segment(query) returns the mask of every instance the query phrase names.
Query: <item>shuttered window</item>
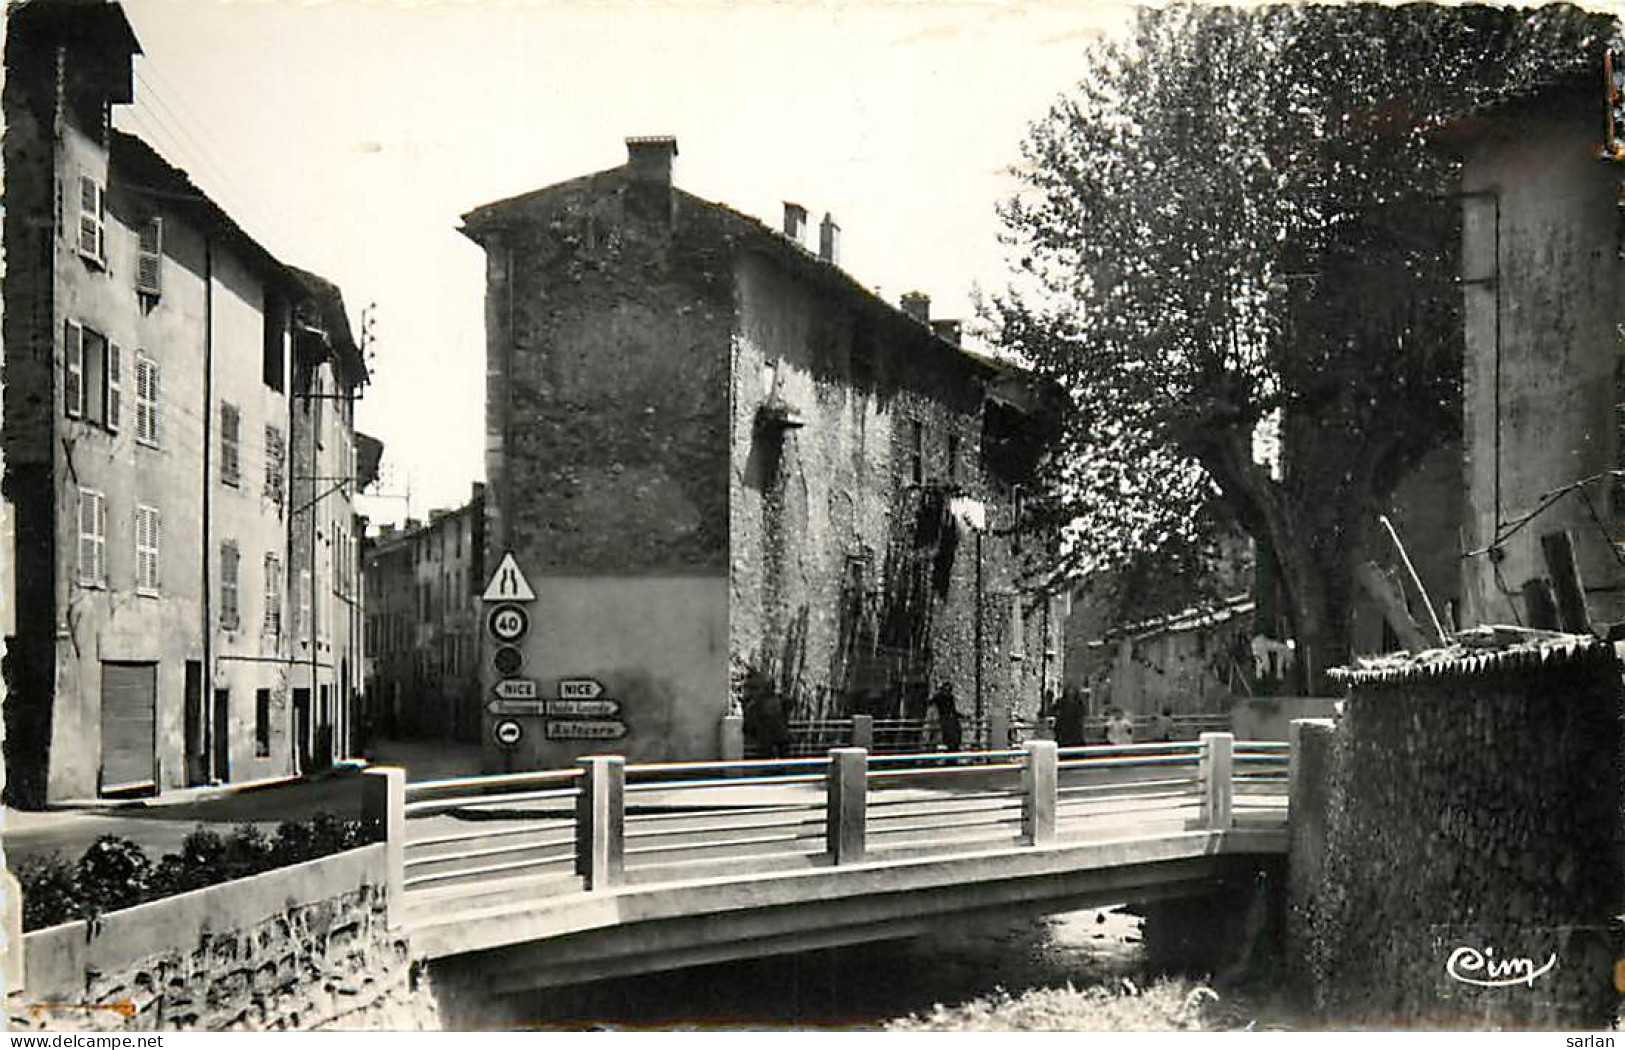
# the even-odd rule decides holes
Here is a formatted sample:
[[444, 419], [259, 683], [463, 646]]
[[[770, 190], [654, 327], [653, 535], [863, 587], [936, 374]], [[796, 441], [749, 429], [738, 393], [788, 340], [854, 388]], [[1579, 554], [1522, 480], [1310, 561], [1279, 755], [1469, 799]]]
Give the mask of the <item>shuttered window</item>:
[[237, 630], [240, 624], [239, 583], [240, 553], [235, 542], [228, 541], [222, 544], [220, 555], [221, 586], [220, 591], [220, 625], [224, 630]]
[[281, 613], [282, 601], [282, 566], [278, 555], [267, 553], [264, 560], [265, 589], [264, 587], [265, 603], [263, 623], [264, 633], [271, 635], [280, 635], [282, 619]]
[[155, 216], [142, 226], [139, 232], [139, 253], [136, 280], [137, 292], [156, 297], [162, 293], [162, 242], [163, 220]]
[[135, 360], [136, 380], [136, 409], [135, 436], [137, 441], [155, 448], [160, 446], [160, 369], [156, 362], [142, 354], [138, 353]]
[[79, 491], [78, 520], [78, 572], [80, 585], [88, 587], [105, 587], [107, 579], [106, 544], [106, 506], [104, 493], [82, 487]]
[[232, 404], [223, 402], [221, 406], [221, 478], [223, 483], [235, 487], [240, 483], [241, 472], [240, 451], [240, 413], [238, 407]]
[[136, 553], [136, 590], [143, 594], [157, 594], [160, 589], [160, 548], [161, 518], [157, 508], [142, 505], [137, 507], [135, 535]]
[[265, 426], [265, 475], [264, 484], [266, 497], [280, 508], [283, 504], [284, 494], [285, 443], [283, 433], [279, 428], [269, 425]]
[[85, 411], [84, 364], [84, 331], [82, 326], [69, 320], [66, 324], [64, 348], [64, 409], [68, 418], [83, 418]]
[[105, 190], [102, 184], [92, 176], [82, 173], [80, 177], [80, 201], [77, 248], [81, 256], [100, 265], [105, 265]]

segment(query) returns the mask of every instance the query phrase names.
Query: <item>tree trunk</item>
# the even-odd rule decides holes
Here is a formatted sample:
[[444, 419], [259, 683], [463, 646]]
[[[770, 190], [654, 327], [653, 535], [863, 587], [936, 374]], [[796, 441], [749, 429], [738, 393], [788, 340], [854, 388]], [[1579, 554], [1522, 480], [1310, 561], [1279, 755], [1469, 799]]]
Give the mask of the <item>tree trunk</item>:
[[[1256, 537], [1267, 540], [1274, 557], [1296, 649], [1296, 683], [1301, 695], [1326, 695], [1326, 669], [1347, 663], [1349, 654], [1348, 609], [1334, 606], [1333, 595], [1349, 596], [1352, 569], [1342, 557], [1321, 558], [1314, 542], [1324, 522], [1303, 522], [1282, 487], [1252, 458], [1250, 434], [1231, 432], [1204, 444], [1196, 454], [1234, 508], [1243, 525]], [[1347, 579], [1333, 580], [1332, 572], [1341, 572]]]

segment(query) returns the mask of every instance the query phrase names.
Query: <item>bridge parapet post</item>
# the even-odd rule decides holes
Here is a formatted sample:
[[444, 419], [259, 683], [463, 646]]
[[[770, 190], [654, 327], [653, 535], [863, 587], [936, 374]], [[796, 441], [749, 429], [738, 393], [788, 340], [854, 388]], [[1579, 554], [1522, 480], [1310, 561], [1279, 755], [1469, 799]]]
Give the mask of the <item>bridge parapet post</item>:
[[1022, 840], [1024, 844], [1037, 846], [1051, 843], [1055, 840], [1058, 787], [1058, 744], [1053, 740], [1029, 740], [1024, 746], [1025, 752], [1022, 770], [1023, 806], [1022, 817]]
[[1288, 808], [1289, 819], [1292, 799], [1303, 797], [1302, 792], [1307, 789], [1301, 784], [1304, 774], [1301, 763], [1302, 739], [1305, 726], [1332, 727], [1336, 723], [1330, 719], [1311, 718], [1313, 719], [1294, 719], [1289, 724]]
[[1207, 830], [1228, 830], [1232, 826], [1233, 776], [1233, 733], [1203, 733], [1200, 737], [1201, 748], [1200, 771], [1203, 794], [1203, 818]]
[[871, 715], [863, 714], [852, 715], [850, 747], [863, 749], [867, 752], [873, 750], [874, 734], [874, 720]]
[[576, 873], [584, 877], [586, 890], [591, 891], [613, 887], [620, 882], [624, 870], [625, 786], [625, 760], [623, 755], [582, 757], [579, 761], [583, 774], [576, 802]]
[[387, 907], [387, 921], [390, 928], [400, 928], [404, 914], [405, 781], [407, 771], [398, 767], [374, 767], [364, 770], [362, 780], [362, 820], [374, 841], [385, 843]]
[[866, 846], [866, 807], [867, 749], [854, 747], [832, 749], [829, 753], [829, 764], [826, 777], [826, 843], [831, 862], [837, 865], [860, 862], [864, 857]]

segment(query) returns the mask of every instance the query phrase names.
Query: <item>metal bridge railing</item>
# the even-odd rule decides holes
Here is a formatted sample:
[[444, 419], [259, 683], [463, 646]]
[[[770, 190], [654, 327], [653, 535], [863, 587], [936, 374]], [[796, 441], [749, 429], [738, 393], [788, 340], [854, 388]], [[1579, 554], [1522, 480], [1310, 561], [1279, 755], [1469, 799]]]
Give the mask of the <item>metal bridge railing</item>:
[[408, 907], [428, 919], [503, 899], [606, 890], [622, 885], [851, 864], [864, 860], [946, 855], [993, 847], [1039, 846], [1122, 827], [1225, 830], [1246, 823], [1279, 825], [1284, 818], [1290, 745], [1235, 740], [1229, 733], [1206, 733], [1197, 741], [1061, 748], [1052, 740], [1031, 740], [1017, 748], [954, 753], [919, 751], [877, 754], [864, 747], [836, 747], [817, 758], [627, 764], [622, 756], [586, 756], [572, 769], [406, 783], [403, 769], [371, 768], [364, 775], [364, 814], [388, 847], [391, 922], [402, 923]]

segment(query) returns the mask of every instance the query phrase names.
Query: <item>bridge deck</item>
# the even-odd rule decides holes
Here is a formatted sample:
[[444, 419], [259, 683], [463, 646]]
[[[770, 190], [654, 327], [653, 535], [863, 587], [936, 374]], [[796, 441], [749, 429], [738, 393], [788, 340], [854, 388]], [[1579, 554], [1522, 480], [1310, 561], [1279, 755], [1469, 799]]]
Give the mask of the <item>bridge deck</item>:
[[[954, 755], [870, 756], [847, 749], [825, 759], [624, 767], [616, 757], [588, 759], [577, 769], [394, 787], [394, 841], [399, 842], [398, 918], [410, 932], [414, 951], [431, 959], [503, 952], [515, 955], [514, 978], [528, 987], [709, 960], [906, 934], [937, 920], [986, 908], [1050, 908], [1191, 892], [1285, 850], [1287, 749], [1283, 743], [1234, 743], [1225, 733], [1195, 743], [1059, 749], [1045, 741], [1014, 751]], [[531, 949], [546, 942], [545, 963]]]

